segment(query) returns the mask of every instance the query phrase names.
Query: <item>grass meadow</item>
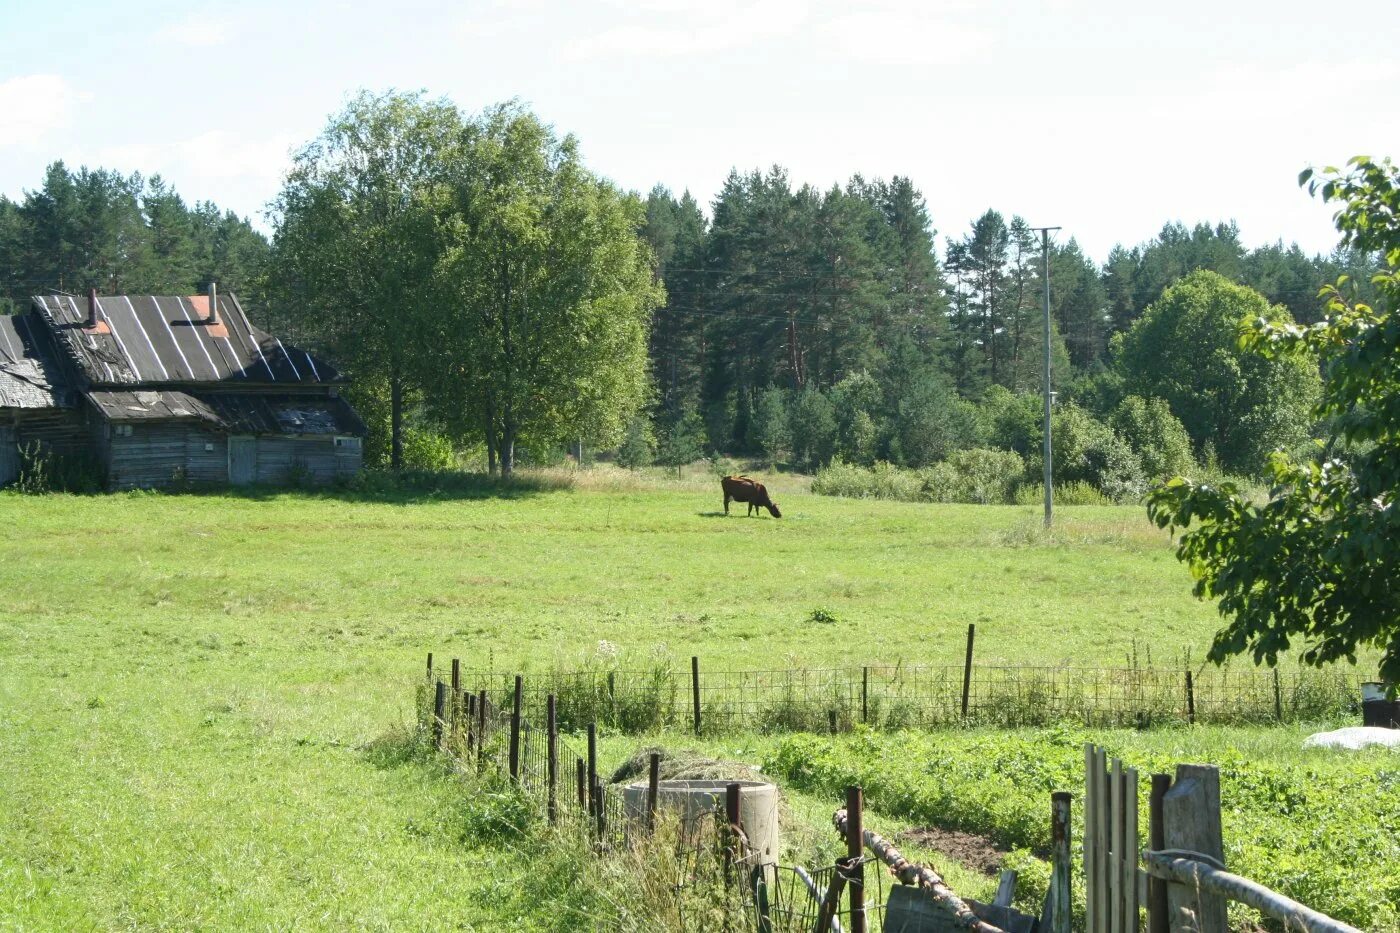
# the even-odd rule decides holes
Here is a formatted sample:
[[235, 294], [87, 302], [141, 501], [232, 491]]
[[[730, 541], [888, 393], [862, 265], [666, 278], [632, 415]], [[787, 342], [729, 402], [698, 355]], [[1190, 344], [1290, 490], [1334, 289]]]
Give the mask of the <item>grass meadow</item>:
[[[470, 483], [326, 493], [0, 496], [0, 927], [32, 929], [365, 928], [549, 928], [553, 923], [526, 892], [549, 886], [518, 853], [473, 838], [460, 789], [443, 771], [377, 752], [376, 738], [413, 720], [413, 691], [426, 653], [531, 670], [585, 656], [603, 639], [625, 652], [699, 654], [712, 669], [793, 664], [960, 661], [966, 624], [977, 622], [979, 661], [1119, 665], [1136, 649], [1163, 659], [1204, 652], [1217, 621], [1213, 607], [1194, 600], [1165, 533], [1150, 527], [1138, 508], [1064, 508], [1055, 533], [1042, 532], [1037, 508], [906, 504], [807, 495], [798, 481], [775, 484], [784, 519], [722, 515], [718, 483], [702, 478], [645, 483], [607, 473], [587, 480], [547, 475], [506, 488]], [[818, 608], [835, 621], [809, 622]]]

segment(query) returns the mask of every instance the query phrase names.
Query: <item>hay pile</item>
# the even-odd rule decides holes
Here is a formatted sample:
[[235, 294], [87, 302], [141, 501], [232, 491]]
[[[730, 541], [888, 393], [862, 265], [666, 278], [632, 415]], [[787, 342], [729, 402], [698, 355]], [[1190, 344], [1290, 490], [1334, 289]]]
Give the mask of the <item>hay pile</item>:
[[641, 747], [612, 773], [610, 784], [627, 784], [648, 779], [650, 754], [660, 754], [660, 780], [731, 780], [764, 781], [769, 780], [752, 766], [739, 762], [719, 760], [705, 756], [693, 749], [672, 751], [660, 746]]

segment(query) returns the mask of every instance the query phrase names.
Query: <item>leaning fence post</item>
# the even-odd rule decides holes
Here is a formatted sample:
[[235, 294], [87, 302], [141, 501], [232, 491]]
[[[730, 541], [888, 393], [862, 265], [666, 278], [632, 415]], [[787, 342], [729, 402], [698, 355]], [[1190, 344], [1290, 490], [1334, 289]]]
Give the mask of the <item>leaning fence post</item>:
[[468, 755], [474, 750], [476, 741], [475, 727], [476, 713], [476, 696], [468, 691], [464, 691], [463, 700], [467, 727], [466, 732], [466, 751]]
[[813, 929], [815, 933], [826, 933], [835, 927], [842, 890], [847, 881], [847, 870], [852, 860], [847, 858], [837, 859], [825, 896], [820, 903], [817, 922]]
[[652, 752], [649, 757], [649, 771], [646, 810], [646, 827], [649, 832], [655, 829], [659, 789], [659, 775], [660, 757], [659, 753]]
[[439, 680], [435, 685], [434, 714], [432, 725], [432, 736], [435, 747], [441, 748], [443, 744], [444, 721], [446, 714], [446, 684]]
[[483, 770], [485, 759], [485, 746], [488, 697], [487, 692], [483, 687], [478, 693], [476, 706], [477, 716], [477, 731], [476, 742], [478, 758], [478, 771]]
[[1196, 720], [1195, 698], [1194, 689], [1193, 676], [1191, 671], [1187, 670], [1185, 673], [1185, 682], [1187, 702], [1188, 722], [1194, 724]]
[[[1162, 799], [1164, 848], [1199, 853], [1225, 865], [1220, 805], [1219, 769], [1213, 766], [1178, 764], [1174, 782]], [[1191, 930], [1200, 933], [1223, 933], [1226, 929], [1226, 900], [1220, 895], [1178, 884], [1169, 884], [1167, 890], [1169, 923], [1172, 930]]]
[[975, 632], [975, 624], [969, 624], [966, 642], [966, 651], [961, 703], [961, 715], [966, 719], [969, 709], [970, 685], [972, 672]]
[[863, 794], [861, 786], [848, 786], [846, 793], [847, 833], [847, 858], [851, 862], [849, 882], [850, 920], [849, 933], [866, 933], [867, 928], [864, 898], [864, 882], [863, 855], [864, 849], [863, 826]]
[[519, 778], [520, 752], [520, 737], [522, 718], [523, 680], [522, 675], [515, 675], [514, 692], [510, 727], [509, 758], [509, 776], [514, 781]]
[[546, 717], [547, 733], [547, 810], [548, 820], [551, 825], [558, 822], [557, 788], [558, 780], [558, 736], [556, 698], [551, 692], [547, 697]]
[[[1151, 788], [1149, 800], [1149, 850], [1159, 851], [1165, 848], [1163, 801], [1172, 783], [1171, 775], [1154, 773], [1151, 777]], [[1167, 882], [1157, 877], [1149, 875], [1147, 897], [1148, 933], [1169, 933]]]
[[1051, 794], [1051, 834], [1052, 840], [1050, 885], [1047, 895], [1045, 926], [1049, 933], [1070, 933], [1072, 913], [1071, 874], [1071, 796], [1069, 792], [1058, 791]]
[[692, 699], [694, 734], [700, 737], [702, 729], [699, 672], [699, 665], [698, 656], [692, 656]]

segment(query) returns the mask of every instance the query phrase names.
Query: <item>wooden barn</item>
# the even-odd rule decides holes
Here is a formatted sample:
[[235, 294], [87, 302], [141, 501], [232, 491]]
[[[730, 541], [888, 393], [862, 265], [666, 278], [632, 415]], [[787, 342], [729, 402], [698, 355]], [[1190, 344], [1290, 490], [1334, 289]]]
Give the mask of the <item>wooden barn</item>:
[[0, 484], [14, 480], [23, 459], [39, 451], [54, 457], [85, 458], [112, 489], [158, 487], [174, 483], [215, 484], [325, 483], [354, 475], [361, 469], [364, 423], [339, 394], [347, 380], [332, 365], [253, 327], [234, 294], [219, 295], [213, 287], [203, 296], [35, 296], [30, 312], [0, 319]]

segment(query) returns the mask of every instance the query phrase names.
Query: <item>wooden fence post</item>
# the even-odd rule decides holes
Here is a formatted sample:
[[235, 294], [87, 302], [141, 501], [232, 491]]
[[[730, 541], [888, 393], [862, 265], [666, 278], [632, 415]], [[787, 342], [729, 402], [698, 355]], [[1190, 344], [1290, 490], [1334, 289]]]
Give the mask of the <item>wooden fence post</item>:
[[829, 710], [828, 716], [829, 733], [834, 736], [838, 733], [838, 719], [836, 710]]
[[726, 824], [726, 837], [724, 849], [725, 877], [730, 880], [735, 863], [742, 859], [744, 853], [740, 852], [740, 809], [741, 785], [736, 782], [726, 783], [724, 800]]
[[454, 657], [451, 660], [451, 687], [454, 693], [458, 692], [460, 688], [460, 677], [461, 673], [460, 664], [460, 659]]
[[598, 783], [597, 779], [596, 736], [596, 723], [589, 722], [587, 729], [587, 767], [588, 809], [591, 814], [595, 813], [599, 803], [596, 789]]
[[594, 781], [594, 801], [597, 835], [600, 842], [605, 840], [607, 826], [605, 789], [600, 779], [595, 774]]
[[557, 787], [558, 783], [558, 738], [556, 696], [551, 692], [547, 697], [546, 719], [547, 731], [547, 810], [548, 820], [551, 825], [558, 823]]
[[868, 724], [869, 720], [868, 703], [869, 681], [869, 666], [862, 666], [862, 673], [861, 702], [861, 722]]
[[820, 903], [817, 922], [813, 929], [817, 933], [826, 933], [833, 928], [835, 919], [839, 911], [840, 898], [848, 876], [847, 868], [853, 860], [847, 858], [837, 859], [825, 896]]
[[[1171, 785], [1171, 776], [1166, 774], [1153, 774], [1151, 780], [1151, 791], [1149, 801], [1149, 849], [1157, 851], [1165, 848], [1163, 800]], [[1160, 878], [1148, 876], [1148, 933], [1168, 933], [1168, 910], [1167, 883]]]
[[431, 678], [433, 669], [433, 652], [427, 652], [427, 664], [426, 669], [428, 678]]
[[846, 793], [847, 833], [847, 856], [851, 863], [849, 882], [850, 920], [849, 933], [866, 933], [867, 929], [865, 906], [863, 856], [864, 848], [863, 825], [863, 794], [861, 786], [848, 786]]
[[646, 810], [646, 827], [649, 833], [655, 829], [659, 790], [659, 780], [660, 758], [659, 753], [652, 752], [649, 757], [649, 771]]
[[588, 797], [586, 789], [586, 765], [583, 757], [577, 757], [576, 762], [577, 800], [580, 810], [587, 810], [588, 806]]
[[692, 656], [692, 698], [694, 734], [699, 737], [702, 731], [699, 668], [698, 656]]
[[[1224, 852], [1220, 808], [1219, 769], [1213, 766], [1178, 764], [1174, 782], [1162, 799], [1163, 823], [1163, 843], [1165, 848], [1200, 853], [1224, 865]], [[1202, 889], [1194, 889], [1178, 884], [1167, 884], [1168, 920], [1171, 930], [1199, 933], [1226, 933], [1226, 898]]]
[[975, 624], [969, 624], [966, 643], [966, 652], [961, 704], [961, 714], [963, 718], [967, 717], [969, 710], [970, 687], [972, 672], [975, 632]]
[[509, 757], [509, 774], [512, 781], [518, 780], [520, 767], [520, 735], [522, 719], [523, 679], [521, 675], [515, 675], [513, 703], [510, 726]]
[[444, 721], [446, 713], [446, 684], [439, 680], [435, 685], [434, 713], [432, 725], [432, 735], [434, 746], [440, 749], [443, 745]]
[[485, 759], [485, 741], [487, 733], [487, 712], [488, 700], [487, 691], [483, 688], [478, 692], [476, 705], [477, 717], [477, 734], [476, 739], [478, 762], [478, 771], [483, 770]]
[[1189, 723], [1194, 724], [1196, 719], [1195, 699], [1193, 677], [1192, 672], [1188, 670], [1185, 674], [1185, 681], [1187, 702], [1188, 718]]
[[[1049, 933], [1070, 933], [1072, 913], [1071, 860], [1071, 793], [1060, 791], [1051, 794], [1051, 835], [1052, 839], [1051, 862], [1051, 876], [1043, 925]], [[1084, 815], [1087, 821], [1088, 815], [1087, 808]]]
[[1273, 686], [1276, 720], [1282, 722], [1283, 716], [1280, 675], [1277, 666], [1272, 669], [1273, 679]]
[[474, 749], [476, 740], [476, 696], [469, 692], [464, 692], [464, 706], [467, 723], [466, 736], [466, 751], [469, 756]]

